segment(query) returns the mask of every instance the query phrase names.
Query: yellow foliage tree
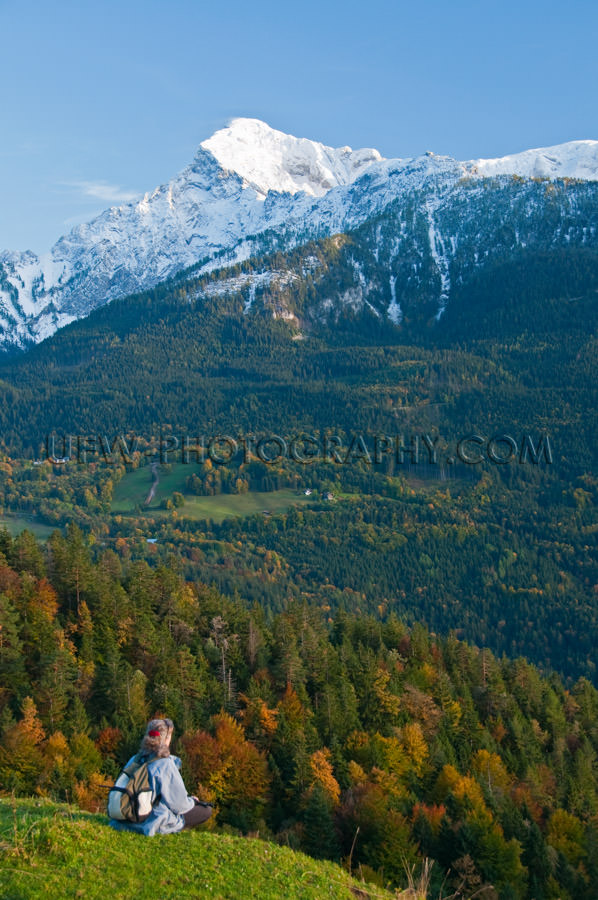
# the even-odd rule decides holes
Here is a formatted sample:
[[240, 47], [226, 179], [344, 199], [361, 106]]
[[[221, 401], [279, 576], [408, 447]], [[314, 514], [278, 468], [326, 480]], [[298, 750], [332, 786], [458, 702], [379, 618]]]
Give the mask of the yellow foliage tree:
[[314, 752], [310, 758], [310, 766], [312, 777], [312, 788], [316, 783], [320, 784], [327, 795], [335, 806], [338, 804], [341, 792], [339, 783], [334, 776], [331, 761], [330, 763], [331, 755], [329, 748], [323, 748]]
[[380, 749], [385, 771], [400, 777], [404, 776], [407, 771], [409, 765], [409, 761], [405, 752], [403, 743], [397, 736], [385, 737], [379, 734], [375, 734], [373, 741], [376, 747]]
[[354, 785], [364, 784], [367, 780], [367, 776], [365, 771], [358, 763], [353, 760], [351, 760], [348, 765], [348, 772], [350, 783]]
[[549, 845], [563, 854], [569, 863], [575, 866], [585, 855], [584, 842], [584, 828], [582, 822], [574, 815], [562, 809], [557, 809], [552, 815], [548, 825], [547, 841]]
[[380, 666], [377, 670], [373, 685], [373, 690], [381, 710], [385, 713], [391, 716], [396, 716], [400, 708], [400, 698], [388, 690], [388, 684], [390, 680], [390, 673], [385, 669]]
[[100, 772], [93, 772], [86, 781], [75, 781], [73, 790], [75, 799], [79, 807], [93, 813], [97, 813], [105, 811], [107, 796], [107, 792], [106, 785], [108, 777]]
[[374, 783], [382, 788], [387, 797], [395, 799], [404, 799], [407, 795], [407, 790], [396, 773], [387, 771], [374, 766], [371, 772], [371, 777]]
[[59, 607], [57, 595], [50, 583], [43, 577], [38, 583], [35, 591], [29, 601], [28, 606], [28, 612], [34, 621], [40, 617], [46, 620], [46, 622], [52, 622], [55, 618]]
[[513, 782], [513, 778], [508, 773], [500, 757], [495, 753], [491, 753], [485, 749], [481, 749], [475, 754], [472, 764], [474, 772], [479, 776], [492, 795], [497, 791], [503, 793], [509, 790]]
[[278, 717], [279, 709], [270, 709], [261, 697], [251, 698], [241, 693], [238, 698], [245, 706], [240, 715], [243, 726], [260, 747], [269, 746], [278, 726]]
[[287, 724], [293, 729], [302, 727], [304, 723], [307, 714], [296, 692], [290, 683], [287, 683], [283, 696], [277, 705], [277, 712], [284, 714]]
[[45, 738], [45, 732], [42, 724], [38, 716], [36, 705], [31, 697], [25, 697], [22, 708], [23, 714], [23, 718], [17, 725], [15, 730], [23, 740], [29, 742], [35, 746], [40, 744]]
[[449, 793], [453, 794], [454, 798], [462, 804], [470, 804], [476, 810], [491, 816], [486, 806], [480, 784], [470, 775], [461, 775], [454, 766], [448, 764], [443, 767], [437, 781], [437, 792], [439, 799], [445, 799]]
[[404, 751], [408, 757], [412, 767], [418, 776], [422, 775], [425, 761], [429, 754], [429, 749], [420, 724], [416, 722], [406, 724], [401, 730], [401, 737]]

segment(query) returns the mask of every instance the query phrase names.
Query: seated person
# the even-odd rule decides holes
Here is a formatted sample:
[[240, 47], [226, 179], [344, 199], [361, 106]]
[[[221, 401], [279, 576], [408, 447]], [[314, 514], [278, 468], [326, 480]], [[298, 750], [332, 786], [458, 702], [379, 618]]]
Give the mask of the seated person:
[[152, 811], [145, 820], [139, 823], [110, 819], [110, 825], [116, 829], [134, 831], [148, 836], [178, 832], [184, 829], [195, 827], [210, 818], [213, 810], [211, 805], [200, 802], [197, 797], [188, 795], [180, 772], [181, 762], [179, 758], [170, 754], [170, 745], [174, 727], [171, 719], [152, 719], [148, 724], [138, 753], [128, 761], [127, 766], [135, 762], [142, 763], [150, 759], [147, 769], [152, 793]]

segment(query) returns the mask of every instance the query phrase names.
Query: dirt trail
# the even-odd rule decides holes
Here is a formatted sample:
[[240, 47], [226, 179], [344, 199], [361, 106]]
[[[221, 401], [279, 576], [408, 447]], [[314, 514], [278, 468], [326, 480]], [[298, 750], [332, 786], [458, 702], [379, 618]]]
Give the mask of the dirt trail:
[[152, 486], [145, 501], [145, 505], [148, 506], [154, 498], [157, 487], [159, 483], [158, 466], [158, 462], [152, 462], [151, 465], [151, 470], [153, 478]]

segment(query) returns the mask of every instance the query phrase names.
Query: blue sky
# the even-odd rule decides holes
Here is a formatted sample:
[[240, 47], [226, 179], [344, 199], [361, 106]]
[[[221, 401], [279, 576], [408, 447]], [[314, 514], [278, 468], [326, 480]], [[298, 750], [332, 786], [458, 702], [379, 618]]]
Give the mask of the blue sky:
[[127, 0], [89, 4], [67, 0], [40, 2], [0, 0], [0, 107], [2, 118], [0, 149], [0, 248], [44, 250], [74, 225], [107, 207], [166, 181], [190, 161], [198, 143], [234, 116], [255, 116], [284, 131], [333, 145], [374, 146], [385, 156], [413, 156], [428, 149], [462, 159], [497, 155], [574, 139], [598, 137], [598, 5], [594, 2], [447, 2], [322, 0], [230, 2]]

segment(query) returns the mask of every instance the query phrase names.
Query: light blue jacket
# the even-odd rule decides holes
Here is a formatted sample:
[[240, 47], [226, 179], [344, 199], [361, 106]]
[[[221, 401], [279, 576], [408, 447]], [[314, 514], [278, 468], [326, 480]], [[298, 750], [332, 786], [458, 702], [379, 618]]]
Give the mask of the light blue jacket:
[[[151, 815], [143, 822], [138, 824], [110, 819], [109, 825], [118, 830], [130, 830], [149, 836], [179, 832], [185, 825], [183, 814], [189, 811], [196, 805], [193, 798], [188, 795], [180, 772], [181, 762], [178, 757], [172, 755], [154, 760], [148, 764], [148, 774], [153, 797], [161, 799], [154, 805]], [[133, 756], [127, 765], [133, 761]]]

